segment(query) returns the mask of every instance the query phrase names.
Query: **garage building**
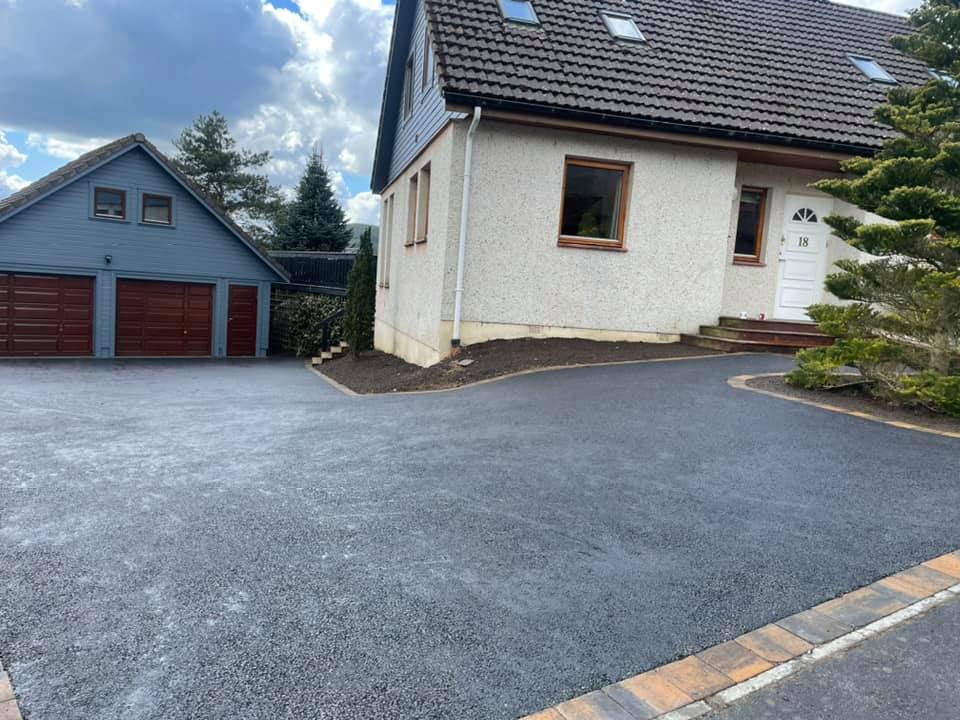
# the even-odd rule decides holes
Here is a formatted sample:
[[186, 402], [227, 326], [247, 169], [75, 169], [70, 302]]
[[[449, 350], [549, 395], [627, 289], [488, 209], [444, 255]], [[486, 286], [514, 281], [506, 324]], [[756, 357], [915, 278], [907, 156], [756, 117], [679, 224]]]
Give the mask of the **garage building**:
[[265, 356], [269, 337], [270, 290], [272, 282], [288, 282], [288, 274], [142, 135], [130, 135], [90, 152], [0, 202], [0, 356], [214, 356]]

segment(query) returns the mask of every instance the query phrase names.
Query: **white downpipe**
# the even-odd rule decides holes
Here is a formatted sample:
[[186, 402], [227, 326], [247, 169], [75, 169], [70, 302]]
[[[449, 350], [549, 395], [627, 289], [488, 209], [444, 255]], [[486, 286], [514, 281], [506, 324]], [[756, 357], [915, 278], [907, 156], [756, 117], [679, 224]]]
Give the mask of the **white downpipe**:
[[453, 325], [451, 344], [455, 347], [460, 345], [461, 321], [466, 241], [467, 243], [471, 184], [473, 145], [474, 135], [481, 118], [481, 106], [474, 106], [473, 117], [467, 133], [465, 149], [462, 199], [460, 217], [459, 240]]

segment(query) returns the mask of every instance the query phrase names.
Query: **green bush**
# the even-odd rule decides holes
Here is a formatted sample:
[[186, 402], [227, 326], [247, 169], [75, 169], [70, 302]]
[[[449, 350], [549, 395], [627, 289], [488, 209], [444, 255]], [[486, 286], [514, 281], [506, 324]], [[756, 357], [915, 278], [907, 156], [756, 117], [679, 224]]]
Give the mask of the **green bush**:
[[367, 228], [361, 237], [360, 247], [348, 277], [348, 284], [344, 325], [344, 335], [350, 346], [350, 351], [355, 360], [363, 353], [374, 348], [374, 330], [376, 299], [376, 258], [373, 254], [370, 228]]
[[[320, 354], [323, 337], [323, 321], [330, 316], [344, 307], [344, 299], [337, 297], [306, 293], [287, 296], [274, 311], [275, 320], [281, 327], [282, 349], [295, 352], [299, 356], [313, 356]], [[331, 330], [331, 343], [339, 342], [342, 336], [342, 323], [336, 323]]]

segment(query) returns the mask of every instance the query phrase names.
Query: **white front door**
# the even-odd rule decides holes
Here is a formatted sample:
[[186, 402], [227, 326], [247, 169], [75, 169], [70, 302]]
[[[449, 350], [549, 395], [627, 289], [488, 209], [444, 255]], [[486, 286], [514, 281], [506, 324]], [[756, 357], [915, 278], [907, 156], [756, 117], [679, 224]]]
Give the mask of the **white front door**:
[[779, 258], [779, 271], [775, 310], [775, 318], [790, 320], [810, 320], [805, 310], [810, 305], [819, 302], [822, 296], [828, 240], [831, 230], [823, 221], [824, 217], [832, 212], [833, 200], [793, 195], [787, 195], [785, 205], [785, 223]]

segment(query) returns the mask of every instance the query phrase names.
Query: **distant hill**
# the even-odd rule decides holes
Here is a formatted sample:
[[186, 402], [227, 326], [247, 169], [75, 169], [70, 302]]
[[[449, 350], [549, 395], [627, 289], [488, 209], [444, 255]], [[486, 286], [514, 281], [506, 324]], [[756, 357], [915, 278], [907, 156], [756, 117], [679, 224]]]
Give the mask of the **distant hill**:
[[348, 223], [348, 226], [354, 236], [344, 251], [349, 252], [356, 252], [359, 248], [360, 241], [362, 233], [369, 227], [371, 230], [371, 237], [374, 255], [377, 254], [379, 239], [379, 227], [361, 223]]

